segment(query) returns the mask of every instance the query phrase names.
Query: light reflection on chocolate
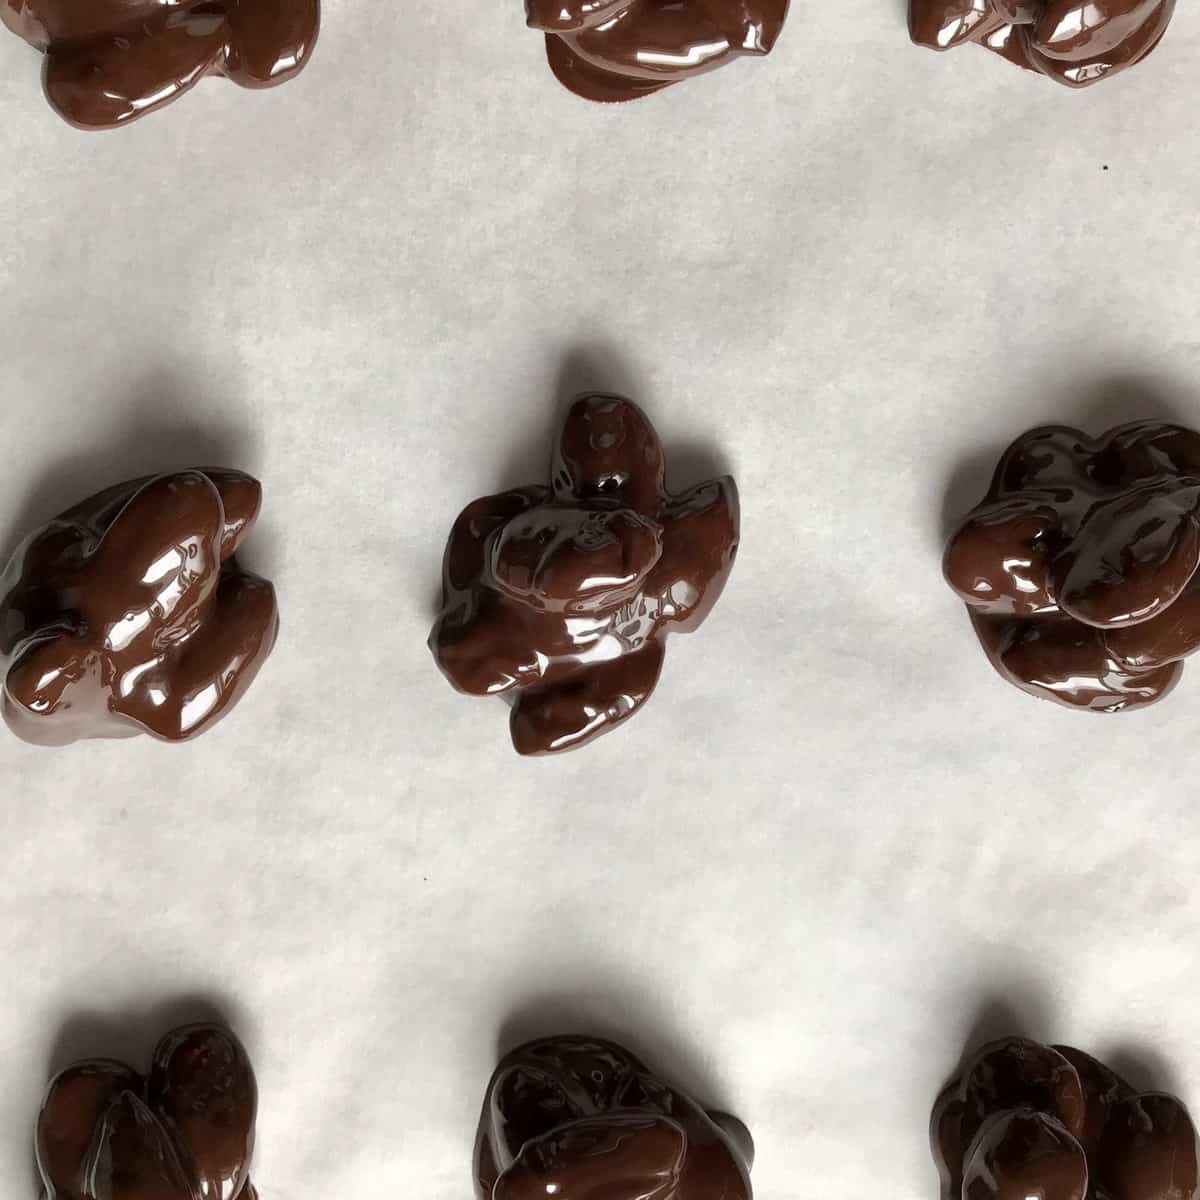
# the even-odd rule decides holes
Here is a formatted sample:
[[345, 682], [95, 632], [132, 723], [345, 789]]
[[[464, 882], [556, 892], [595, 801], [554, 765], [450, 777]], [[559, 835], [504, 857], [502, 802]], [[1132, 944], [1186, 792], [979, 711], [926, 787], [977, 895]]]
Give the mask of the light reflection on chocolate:
[[201, 1024], [176, 1028], [158, 1042], [147, 1076], [114, 1059], [86, 1059], [67, 1068], [51, 1081], [38, 1118], [35, 1144], [46, 1200], [257, 1200], [248, 1176], [255, 1139], [257, 1085], [245, 1050], [231, 1032], [217, 1025]]
[[144, 732], [167, 741], [185, 740], [208, 729], [237, 703], [273, 647], [279, 625], [274, 590], [268, 582], [241, 569], [235, 554], [257, 517], [261, 502], [260, 483], [238, 471], [209, 468], [122, 483], [82, 502], [27, 537], [0, 578], [0, 655], [7, 659], [2, 713], [11, 730], [26, 741], [57, 746], [83, 738], [121, 738]]
[[1069, 706], [1111, 713], [1148, 704], [1167, 694], [1183, 674], [1182, 660], [1200, 647], [1200, 435], [1179, 426], [1149, 421], [1120, 426], [1093, 440], [1077, 429], [1055, 426], [1034, 429], [1018, 438], [1003, 454], [986, 497], [966, 516], [948, 542], [944, 563], [945, 579], [967, 605], [980, 641], [999, 674], [1031, 694]]
[[910, 0], [909, 24], [913, 42], [940, 51], [974, 41], [1018, 65], [1039, 72], [1064, 85], [1081, 89], [1137, 64], [1157, 46], [1173, 14], [1176, 0]]
[[319, 0], [193, 0], [179, 4], [159, 0], [0, 0], [0, 17], [9, 28], [45, 54], [43, 84], [49, 103], [65, 120], [83, 130], [122, 126], [175, 100], [207, 75], [223, 76], [246, 88], [272, 87], [296, 75], [308, 61], [319, 31]]
[[524, 1044], [504, 1057], [488, 1085], [475, 1144], [474, 1171], [476, 1200], [663, 1200], [752, 1200], [749, 1176], [754, 1146], [745, 1127], [730, 1115], [707, 1112], [688, 1095], [668, 1085], [625, 1048], [598, 1038], [559, 1035]]
[[931, 1145], [941, 1179], [941, 1200], [1153, 1200], [1195, 1200], [1200, 1194], [1196, 1132], [1186, 1109], [1175, 1097], [1159, 1092], [1138, 1092], [1104, 1064], [1072, 1046], [1049, 1046], [1015, 1036], [990, 1043], [973, 1055], [960, 1076], [951, 1082], [936, 1102], [931, 1119]]
[[568, 88], [585, 99], [597, 101], [622, 101], [644, 96], [674, 83], [712, 70], [740, 57], [766, 55], [774, 46], [787, 16], [788, 0], [678, 0], [673, 4], [658, 0], [526, 0], [528, 27], [545, 33], [548, 61], [555, 75]]
[[727, 475], [675, 494], [666, 489], [664, 454], [657, 435], [640, 408], [620, 397], [589, 394], [575, 401], [567, 412], [557, 442], [550, 486], [534, 485], [479, 499], [463, 510], [452, 529], [444, 558], [442, 612], [430, 636], [430, 647], [441, 670], [457, 689], [473, 696], [504, 696], [512, 701], [510, 730], [514, 746], [521, 754], [543, 754], [579, 747], [623, 723], [645, 703], [658, 681], [669, 633], [694, 631], [712, 610], [731, 570], [738, 545], [738, 490]]

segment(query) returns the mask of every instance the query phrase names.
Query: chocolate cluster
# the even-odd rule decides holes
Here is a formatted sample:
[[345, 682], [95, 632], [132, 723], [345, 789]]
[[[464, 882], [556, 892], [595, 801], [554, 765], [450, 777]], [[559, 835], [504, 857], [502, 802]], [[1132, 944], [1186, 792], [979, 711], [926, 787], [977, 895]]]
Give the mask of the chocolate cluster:
[[944, 1200], [1188, 1200], [1200, 1194], [1196, 1133], [1185, 1107], [1171, 1095], [1138, 1092], [1102, 1063], [1077, 1049], [1009, 1037], [983, 1047], [938, 1099], [931, 1121], [931, 1143], [941, 1178]]
[[1059, 83], [1076, 88], [1088, 86], [1139, 62], [1157, 46], [1173, 14], [1176, 0], [1056, 0], [910, 0], [910, 33], [915, 43], [941, 51], [969, 42], [980, 44], [1022, 67], [1041, 72]]
[[456, 688], [470, 695], [506, 695], [512, 702], [510, 729], [514, 746], [521, 754], [542, 754], [578, 747], [619, 725], [639, 709], [658, 683], [668, 633], [695, 630], [715, 604], [733, 564], [738, 542], [738, 498], [733, 479], [724, 476], [673, 495], [665, 489], [663, 447], [648, 420], [634, 404], [613, 395], [586, 395], [569, 406], [557, 440], [550, 486], [527, 486], [474, 501], [453, 525], [444, 559], [442, 612], [430, 636], [430, 647], [442, 671]]
[[43, 87], [50, 104], [67, 121], [83, 130], [122, 126], [175, 100], [207, 75], [220, 75], [246, 88], [268, 88], [297, 75], [307, 62], [319, 33], [319, 0], [185, 0], [181, 3], [163, 3], [158, 0], [3, 0], [0, 17], [17, 34], [44, 53]]
[[1002, 456], [988, 493], [950, 538], [944, 561], [945, 578], [967, 605], [980, 640], [997, 671], [1026, 692], [1070, 706], [1111, 713], [1160, 700], [1180, 679], [1184, 658], [1200, 646], [1200, 435], [1183, 427], [1154, 421], [1120, 426], [1094, 440], [1075, 429], [1057, 426], [1037, 428], [1019, 437]]
[[714, 69], [741, 56], [763, 56], [771, 50], [783, 27], [789, 0], [682, 0], [668, 4], [655, 0], [525, 0], [528, 27], [544, 32], [549, 63], [555, 75], [567, 88], [586, 99], [605, 102], [630, 100], [657, 91], [671, 84]]
[[33, 744], [60, 745], [82, 738], [126, 737], [144, 732], [171, 742], [196, 736], [228, 712], [246, 690], [274, 644], [279, 620], [272, 585], [240, 568], [234, 554], [255, 521], [262, 501], [259, 483], [241, 472], [207, 468], [124, 483], [89, 498], [35, 532], [17, 550], [0, 580], [0, 651], [10, 663], [3, 683], [3, 716], [14, 733]]
[[627, 1197], [642, 1200], [751, 1200], [749, 1173], [754, 1152], [748, 1133], [736, 1118], [706, 1112], [693, 1099], [662, 1081], [631, 1053], [615, 1043], [588, 1037], [562, 1036], [527, 1043], [504, 1057], [487, 1087], [476, 1143], [474, 1170], [477, 1200], [608, 1200]]
[[204, 1024], [181, 1027], [164, 1036], [154, 1051], [150, 1071], [145, 1077], [126, 1064], [108, 1059], [84, 1060], [64, 1070], [51, 1082], [39, 1115], [35, 1140], [37, 1160], [47, 1200], [255, 1200], [249, 1177], [257, 1104], [257, 1085], [247, 1055], [234, 1035], [220, 1026]]

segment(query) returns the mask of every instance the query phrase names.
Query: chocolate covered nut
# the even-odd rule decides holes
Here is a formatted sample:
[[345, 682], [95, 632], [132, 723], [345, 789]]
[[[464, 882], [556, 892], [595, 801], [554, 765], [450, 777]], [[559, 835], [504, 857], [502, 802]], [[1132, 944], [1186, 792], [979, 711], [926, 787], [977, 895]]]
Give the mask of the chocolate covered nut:
[[43, 81], [48, 101], [63, 118], [82, 130], [122, 126], [175, 100], [207, 75], [221, 75], [246, 88], [263, 88], [277, 85], [298, 73], [307, 62], [319, 32], [319, 0], [186, 0], [182, 3], [162, 3], [158, 0], [0, 0], [0, 16], [10, 29], [45, 54]]
[[1173, 1096], [1154, 1093], [1125, 1096], [1113, 1105], [1099, 1141], [1097, 1161], [1110, 1200], [1144, 1200], [1161, 1197], [1171, 1200], [1191, 1200], [1200, 1190], [1200, 1176], [1198, 1172], [1196, 1133], [1186, 1109]]
[[199, 1024], [176, 1029], [163, 1038], [154, 1052], [149, 1076], [143, 1077], [126, 1064], [100, 1059], [83, 1061], [64, 1070], [51, 1082], [38, 1118], [35, 1144], [46, 1200], [254, 1200], [255, 1192], [249, 1180], [257, 1102], [256, 1082], [246, 1053], [232, 1033], [216, 1025]]
[[963, 1200], [1027, 1200], [1031, 1195], [1046, 1200], [1086, 1200], [1089, 1176], [1086, 1157], [1081, 1146], [1060, 1123], [1042, 1113], [1023, 1108], [996, 1115], [985, 1123], [973, 1141], [964, 1170], [961, 1194]]
[[999, 673], [1025, 691], [1069, 706], [1111, 712], [1151, 703], [1167, 693], [1182, 675], [1182, 659], [1200, 647], [1200, 435], [1181, 427], [1152, 421], [1117, 427], [1095, 440], [1070, 427], [1037, 428], [1019, 437], [1003, 455], [987, 494], [951, 537], [944, 560], [945, 578], [966, 604], [981, 642]]
[[782, 29], [787, 12], [788, 0], [682, 0], [671, 4], [651, 0], [525, 0], [528, 27], [545, 33], [548, 61], [555, 75], [568, 88], [585, 99], [607, 102], [630, 100], [657, 91], [671, 84], [714, 69], [740, 56], [763, 56], [771, 50]]
[[522, 754], [542, 754], [579, 747], [629, 718], [648, 699], [659, 677], [667, 634], [695, 630], [715, 604], [733, 564], [738, 542], [738, 495], [732, 478], [722, 477], [673, 495], [665, 488], [663, 452], [655, 430], [635, 404], [615, 396], [587, 395], [571, 404], [559, 433], [549, 487], [531, 486], [476, 500], [463, 511], [452, 529], [444, 558], [442, 610], [428, 642], [439, 666], [455, 688], [472, 695], [505, 695], [512, 703], [510, 727], [514, 747]]
[[688, 1096], [666, 1084], [625, 1048], [606, 1040], [562, 1035], [529, 1043], [504, 1056], [487, 1087], [476, 1141], [474, 1173], [477, 1200], [626, 1200], [751, 1200], [749, 1174], [753, 1150], [746, 1128], [729, 1116], [708, 1113]]
[[1025, 68], [1041, 72], [1057, 82], [1076, 88], [1088, 86], [1139, 62], [1157, 46], [1173, 14], [1176, 0], [1010, 0], [910, 0], [909, 24], [913, 42], [937, 50], [946, 50], [967, 42], [976, 42]]
[[1021, 1038], [1007, 1038], [982, 1047], [936, 1101], [931, 1122], [933, 1151], [942, 1181], [942, 1200], [1026, 1200], [1034, 1195], [1049, 1200], [1084, 1200], [1095, 1196], [1111, 1200], [1196, 1200], [1200, 1193], [1195, 1130], [1181, 1102], [1160, 1093], [1137, 1093], [1110, 1069], [1079, 1050], [1065, 1046], [1045, 1046]]
[[0, 579], [0, 652], [9, 663], [3, 689], [3, 715], [11, 730], [27, 742], [59, 746], [79, 739], [124, 737], [144, 732], [169, 742], [195, 737], [228, 712], [246, 690], [273, 646], [279, 624], [273, 586], [240, 568], [234, 554], [257, 517], [262, 497], [259, 482], [240, 472], [206, 468], [123, 483], [87, 499], [35, 532], [18, 548]]

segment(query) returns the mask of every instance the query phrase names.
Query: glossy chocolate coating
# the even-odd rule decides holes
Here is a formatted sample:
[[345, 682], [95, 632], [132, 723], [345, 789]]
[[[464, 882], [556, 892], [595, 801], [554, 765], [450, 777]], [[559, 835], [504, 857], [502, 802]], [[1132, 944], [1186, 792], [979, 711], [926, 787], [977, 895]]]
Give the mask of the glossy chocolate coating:
[[1108, 712], [1141, 706], [1161, 698], [1176, 684], [1183, 670], [1182, 660], [1200, 645], [1200, 435], [1182, 427], [1156, 422], [1139, 422], [1119, 427], [1094, 440], [1073, 428], [1054, 426], [1035, 429], [1019, 437], [1002, 456], [988, 493], [950, 538], [944, 561], [945, 578], [968, 606], [976, 631], [994, 666], [1004, 677], [1031, 694], [1067, 705]]
[[1157, 46], [1173, 14], [1176, 0], [910, 0], [910, 34], [916, 43], [939, 51], [973, 41], [1028, 69], [1038, 71], [1069, 87], [1086, 87], [1139, 62]]
[[128, 123], [176, 99], [207, 75], [220, 75], [248, 88], [272, 87], [294, 76], [307, 63], [319, 31], [319, 0], [57, 0], [0, 0], [0, 15], [9, 28], [45, 54], [43, 81], [49, 103], [70, 123], [81, 129], [111, 128]]
[[476, 1140], [474, 1170], [477, 1200], [657, 1200], [751, 1200], [749, 1176], [754, 1145], [740, 1122], [723, 1114], [708, 1113], [687, 1095], [667, 1085], [624, 1047], [594, 1037], [560, 1036], [527, 1043], [505, 1056], [488, 1084]]
[[1024, 1039], [1008, 1038], [985, 1045], [937, 1100], [931, 1120], [931, 1144], [941, 1178], [943, 1200], [1167, 1200], [1195, 1200], [1200, 1194], [1196, 1133], [1186, 1109], [1177, 1099], [1162, 1093], [1138, 1093], [1106, 1066], [1073, 1047], [1044, 1045]]
[[35, 1144], [46, 1200], [254, 1200], [255, 1192], [249, 1180], [257, 1103], [257, 1085], [245, 1050], [231, 1032], [215, 1025], [198, 1024], [179, 1028], [166, 1035], [155, 1049], [149, 1074], [144, 1077], [124, 1063], [103, 1059], [86, 1060], [68, 1067], [51, 1081], [38, 1118]]
[[773, 48], [787, 14], [788, 0], [526, 0], [527, 25], [545, 33], [548, 62], [563, 85], [585, 99], [606, 102], [629, 100], [657, 91], [671, 84], [714, 69], [740, 56], [763, 56]]
[[715, 604], [732, 566], [738, 543], [738, 497], [733, 479], [724, 476], [673, 495], [665, 488], [663, 450], [652, 426], [637, 406], [617, 396], [585, 395], [569, 406], [558, 437], [549, 486], [530, 486], [477, 500], [462, 512], [451, 532], [444, 559], [442, 612], [430, 636], [430, 646], [442, 671], [456, 688], [470, 695], [506, 695], [512, 702], [510, 726], [514, 747], [522, 754], [550, 753], [583, 745], [630, 717], [652, 693], [662, 665], [667, 634], [695, 630]]
[[272, 585], [240, 568], [234, 554], [258, 516], [261, 486], [242, 472], [207, 468], [123, 483], [87, 499], [34, 533], [17, 550], [0, 580], [0, 653], [10, 659], [3, 694], [3, 715], [10, 728], [25, 741], [59, 746], [83, 738], [125, 737], [144, 732], [170, 742], [195, 737], [228, 712], [249, 685], [274, 644], [279, 620]]

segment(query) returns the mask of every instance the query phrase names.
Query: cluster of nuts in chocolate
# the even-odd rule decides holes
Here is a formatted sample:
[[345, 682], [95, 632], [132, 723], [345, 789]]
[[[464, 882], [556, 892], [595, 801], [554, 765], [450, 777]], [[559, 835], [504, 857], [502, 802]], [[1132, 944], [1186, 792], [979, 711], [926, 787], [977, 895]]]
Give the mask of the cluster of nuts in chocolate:
[[1139, 62], [1157, 46], [1173, 14], [1176, 0], [1014, 0], [910, 0], [909, 21], [913, 42], [937, 50], [945, 50], [970, 42], [980, 44], [1022, 67], [1039, 72], [1064, 85], [1077, 88], [1088, 86]]
[[1200, 1196], [1196, 1131], [1184, 1106], [1170, 1094], [1138, 1092], [1101, 1062], [1070, 1046], [1050, 1046], [1017, 1037], [984, 1045], [938, 1099], [931, 1120], [931, 1143], [941, 1178], [943, 1200], [1187, 1200]]
[[783, 27], [789, 0], [678, 0], [674, 4], [655, 0], [525, 0], [528, 27], [545, 33], [547, 59], [556, 77], [573, 92], [586, 99], [605, 102], [623, 101], [640, 97], [745, 56], [764, 56], [772, 49]]
[[83, 130], [122, 126], [175, 100], [207, 75], [220, 75], [246, 88], [268, 88], [295, 76], [308, 61], [319, 32], [319, 0], [185, 0], [181, 3], [158, 0], [0, 0], [0, 16], [10, 29], [44, 53], [43, 84], [49, 103], [67, 121]]
[[[320, 30], [319, 0], [185, 0], [184, 4], [151, 0], [0, 0], [0, 20], [45, 55], [43, 87], [52, 106], [70, 123], [85, 130], [122, 126], [175, 100], [207, 75], [220, 75], [248, 88], [271, 87], [296, 75], [308, 61]], [[743, 57], [769, 54], [784, 26], [789, 0], [526, 0], [527, 25], [544, 34], [549, 67], [568, 89], [589, 100], [609, 102], [635, 99]], [[913, 41], [941, 51], [966, 42], [980, 43], [1016, 63], [1074, 87], [1083, 87], [1136, 63], [1156, 47], [1173, 13], [1175, 0], [969, 0], [910, 0], [910, 30]]]
[[569, 406], [557, 438], [549, 486], [533, 485], [476, 500], [464, 510], [452, 528], [444, 558], [442, 610], [429, 644], [442, 671], [457, 689], [471, 695], [506, 695], [512, 702], [510, 730], [514, 746], [521, 754], [543, 754], [577, 747], [618, 726], [642, 706], [658, 682], [668, 633], [695, 630], [713, 607], [731, 570], [738, 544], [739, 513], [736, 486], [726, 475], [673, 495], [665, 488], [663, 447], [645, 415], [630, 401], [610, 395], [584, 395]]
[[[653, 1072], [628, 1049], [602, 1038], [566, 1035], [527, 1042], [504, 1056], [487, 1085], [475, 1143], [473, 1174], [477, 1200], [633, 1200], [751, 1200], [752, 1139], [740, 1120], [709, 1110]], [[1137, 1091], [1101, 1062], [1074, 1048], [1008, 1037], [980, 1048], [935, 1102], [930, 1140], [946, 1200], [1198, 1200], [1197, 1135], [1185, 1107], [1171, 1095]], [[88, 1059], [69, 1066], [51, 1081], [38, 1116], [34, 1149], [48, 1200], [255, 1200], [250, 1174], [258, 1090], [247, 1055], [233, 1033], [217, 1024], [178, 1027], [159, 1040], [147, 1075], [113, 1059]]]
[[1200, 435], [1177, 425], [1148, 421], [1120, 426], [1093, 440], [1072, 427], [1051, 426], [1031, 430], [1017, 439], [1002, 456], [987, 494], [950, 538], [944, 561], [945, 578], [966, 604], [982, 645], [999, 674], [1031, 694], [1067, 705], [1108, 712], [1145, 705], [1163, 697], [1181, 677], [1182, 659], [1200, 647]]
[[667, 1084], [622, 1046], [597, 1038], [561, 1035], [528, 1043], [505, 1055], [487, 1087], [475, 1147], [474, 1174], [477, 1200], [601, 1200], [749, 1200], [753, 1144], [743, 1124], [726, 1114], [709, 1113], [687, 1095]]
[[[568, 407], [556, 443], [549, 486], [533, 485], [476, 500], [453, 525], [444, 558], [442, 611], [429, 639], [438, 666], [460, 692], [508, 698], [512, 744], [525, 755], [578, 748], [622, 723], [643, 705], [658, 683], [668, 634], [696, 629], [721, 595], [738, 547], [738, 496], [732, 478], [720, 477], [675, 494], [666, 490], [663, 448], [645, 415], [625, 398], [591, 394]], [[146, 732], [169, 742], [194, 737], [224, 715], [244, 693], [274, 644], [279, 620], [272, 585], [240, 568], [235, 555], [260, 510], [261, 487], [241, 472], [206, 468], [123, 483], [83, 501], [25, 539], [0, 577], [0, 652], [8, 661], [3, 690], [4, 721], [23, 740], [45, 745]], [[1094, 711], [1117, 711], [1157, 701], [1179, 681], [1185, 657], [1200, 647], [1200, 435], [1177, 425], [1138, 421], [1091, 440], [1078, 430], [1053, 425], [1025, 433], [1003, 454], [986, 497], [964, 519], [947, 545], [943, 573], [966, 605], [988, 658], [1003, 677], [1035, 696]]]
[[125, 737], [144, 732], [169, 742], [190, 738], [210, 727], [239, 700], [273, 647], [279, 623], [272, 585], [240, 568], [234, 555], [258, 516], [262, 491], [257, 481], [238, 471], [205, 468], [120, 484], [83, 501], [26, 538], [0, 577], [0, 652], [9, 662], [3, 689], [3, 717], [14, 733], [33, 744], [61, 745], [83, 738]]
[[47, 1200], [255, 1200], [249, 1174], [255, 1131], [258, 1088], [245, 1050], [230, 1031], [214, 1024], [196, 1024], [175, 1029], [162, 1038], [154, 1052], [149, 1073], [143, 1076], [126, 1064], [109, 1059], [91, 1059], [76, 1063], [57, 1075], [50, 1084], [37, 1121], [35, 1149]]

